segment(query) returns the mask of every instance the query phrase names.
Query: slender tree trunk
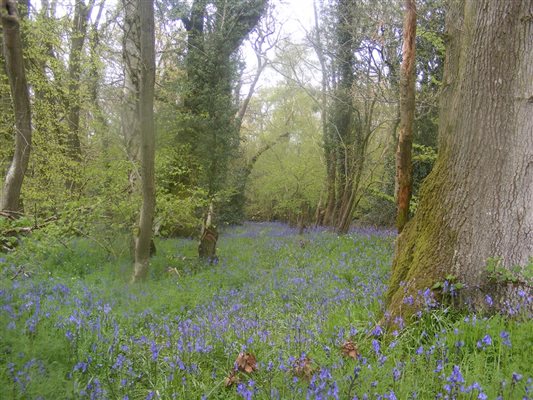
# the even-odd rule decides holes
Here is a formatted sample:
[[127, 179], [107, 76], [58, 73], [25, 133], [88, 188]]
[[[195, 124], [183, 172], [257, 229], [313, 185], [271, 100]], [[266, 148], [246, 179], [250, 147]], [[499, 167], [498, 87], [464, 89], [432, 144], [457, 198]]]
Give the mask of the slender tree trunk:
[[362, 175], [364, 167], [363, 158], [357, 165], [357, 171], [354, 178], [353, 177], [353, 182], [350, 186], [349, 191], [346, 198], [343, 202], [342, 208], [339, 214], [336, 230], [339, 233], [344, 234], [348, 233], [349, 230], [352, 223], [352, 218], [353, 212], [356, 206], [356, 196], [359, 190]]
[[319, 18], [316, 1], [314, 1], [315, 41], [313, 46], [320, 64], [321, 72], [321, 93], [320, 97], [321, 107], [321, 125], [324, 144], [324, 156], [326, 164], [326, 199], [323, 211], [321, 205], [317, 209], [317, 225], [332, 225], [334, 222], [334, 213], [336, 201], [336, 178], [335, 149], [335, 138], [333, 130], [329, 125], [329, 114], [328, 110], [329, 104], [328, 98], [329, 92], [329, 74], [319, 22]]
[[415, 108], [415, 78], [416, 30], [416, 7], [415, 0], [405, 0], [405, 13], [403, 29], [403, 37], [404, 39], [402, 51], [403, 56], [400, 72], [400, 122], [399, 137], [396, 156], [396, 171], [397, 191], [396, 195], [397, 207], [397, 221], [396, 221], [398, 232], [401, 232], [409, 217], [409, 208], [412, 191], [412, 154], [413, 131]]
[[268, 62], [262, 58], [265, 57], [261, 54], [259, 49], [255, 49], [256, 53], [257, 65], [256, 71], [253, 79], [251, 83], [247, 94], [241, 105], [235, 118], [235, 127], [240, 133], [243, 121], [249, 106], [251, 100], [255, 92], [256, 87], [263, 72], [267, 66]]
[[2, 196], [0, 203], [0, 210], [15, 211], [20, 211], [20, 195], [24, 177], [28, 166], [31, 148], [32, 134], [30, 100], [23, 59], [19, 17], [17, 12], [15, 0], [1, 0], [0, 5], [1, 21], [3, 32], [3, 47], [7, 74], [9, 79], [15, 117], [15, 151], [12, 161], [5, 178]]
[[137, 0], [122, 0], [124, 12], [124, 29], [122, 47], [122, 52], [124, 71], [124, 84], [121, 117], [122, 134], [127, 154], [132, 167], [129, 174], [130, 190], [135, 191], [137, 186], [136, 183], [139, 177], [139, 173], [137, 166], [141, 158], [141, 136], [139, 114], [140, 70], [140, 22], [137, 7]]
[[139, 112], [141, 135], [142, 186], [143, 202], [140, 215], [139, 230], [135, 248], [135, 262], [133, 279], [134, 283], [146, 279], [149, 264], [150, 248], [152, 237], [152, 230], [155, 208], [155, 177], [154, 168], [155, 148], [154, 101], [155, 69], [155, 39], [154, 16], [154, 5], [153, 0], [138, 0], [138, 10], [140, 18], [140, 38], [141, 70]]
[[94, 3], [94, 0], [90, 0], [86, 6], [83, 0], [76, 0], [71, 39], [69, 59], [69, 81], [68, 114], [67, 118], [68, 126], [67, 153], [72, 160], [81, 161], [81, 144], [79, 135], [80, 125], [81, 100], [80, 91], [80, 82], [82, 67], [82, 54], [84, 45], [87, 35], [87, 27]]
[[533, 260], [533, 99], [533, 1], [453, 0], [447, 17], [449, 44], [447, 51], [441, 106], [439, 134], [439, 153], [435, 167], [422, 186], [420, 203], [415, 217], [407, 223], [399, 237], [388, 295], [388, 305], [391, 315], [408, 315], [415, 310], [403, 302], [404, 296], [414, 295], [451, 275], [466, 286], [460, 291], [461, 303], [476, 309], [483, 307], [485, 295], [490, 294], [499, 309], [507, 307], [523, 294], [531, 297], [531, 286], [522, 285], [523, 293], [510, 283], [493, 284], [487, 269], [487, 261], [494, 257], [501, 268], [524, 266]]

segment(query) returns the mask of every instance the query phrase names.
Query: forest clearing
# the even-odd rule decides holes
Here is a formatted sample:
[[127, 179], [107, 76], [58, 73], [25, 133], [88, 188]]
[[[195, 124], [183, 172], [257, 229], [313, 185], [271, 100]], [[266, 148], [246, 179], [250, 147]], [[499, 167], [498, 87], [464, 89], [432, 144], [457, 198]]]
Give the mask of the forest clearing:
[[[419, 399], [442, 398], [475, 399], [530, 399], [533, 389], [530, 347], [533, 340], [533, 321], [520, 309], [513, 310], [511, 318], [460, 313], [427, 297], [427, 306], [408, 329], [386, 333], [380, 325], [395, 236], [389, 229], [357, 229], [344, 236], [322, 230], [301, 234], [283, 224], [255, 223], [225, 230], [221, 237], [223, 249], [217, 266], [200, 265], [195, 258], [196, 240], [167, 240], [157, 243], [159, 253], [153, 258], [150, 281], [144, 286], [130, 286], [114, 262], [106, 261], [105, 254], [82, 240], [72, 243], [67, 254], [60, 244], [49, 254], [29, 258], [24, 263], [33, 276], [12, 278], [16, 267], [3, 267], [0, 322], [2, 363], [7, 362], [0, 375], [3, 398], [178, 399]], [[241, 353], [253, 355], [254, 359], [240, 369], [235, 361]], [[119, 264], [129, 271], [130, 261], [123, 258]]]

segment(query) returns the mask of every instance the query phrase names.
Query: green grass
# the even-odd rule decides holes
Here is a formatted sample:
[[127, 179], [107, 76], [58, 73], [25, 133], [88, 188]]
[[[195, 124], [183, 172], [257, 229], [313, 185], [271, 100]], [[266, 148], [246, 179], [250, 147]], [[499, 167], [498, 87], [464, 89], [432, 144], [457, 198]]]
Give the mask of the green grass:
[[[427, 312], [403, 331], [380, 334], [374, 330], [383, 313], [383, 298], [390, 270], [394, 237], [377, 231], [356, 232], [343, 237], [327, 232], [315, 232], [300, 236], [279, 224], [252, 224], [224, 231], [219, 242], [219, 265], [207, 266], [196, 261], [196, 242], [188, 240], [158, 240], [158, 253], [152, 260], [150, 281], [141, 285], [128, 285], [131, 267], [126, 245], [116, 241], [112, 258], [94, 241], [75, 239], [63, 243], [25, 242], [17, 251], [1, 260], [0, 321], [0, 399], [151, 398], [208, 399], [335, 399], [410, 399], [415, 392], [418, 399], [447, 398], [473, 399], [484, 398], [523, 399], [531, 395], [533, 323], [522, 314], [512, 319], [497, 315], [490, 317], [459, 314], [442, 307]], [[239, 383], [226, 388], [225, 382], [240, 351], [255, 354], [258, 370], [250, 374], [238, 372]], [[357, 360], [342, 357], [340, 348], [347, 338], [357, 344], [360, 355]], [[295, 376], [294, 364], [307, 355], [312, 371], [307, 378]], [[33, 275], [11, 279], [23, 264]], [[176, 268], [180, 275], [166, 272], [169, 267]]]

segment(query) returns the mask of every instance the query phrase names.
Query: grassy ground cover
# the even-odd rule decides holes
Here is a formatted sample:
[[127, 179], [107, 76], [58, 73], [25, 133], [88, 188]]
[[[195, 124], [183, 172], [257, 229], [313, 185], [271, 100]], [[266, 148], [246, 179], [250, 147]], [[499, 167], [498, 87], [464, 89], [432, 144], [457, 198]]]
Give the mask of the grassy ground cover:
[[[127, 258], [111, 258], [85, 239], [43, 249], [27, 242], [14, 254], [0, 259], [0, 398], [10, 399], [340, 399], [529, 399], [533, 395], [532, 364], [533, 322], [520, 312], [511, 317], [456, 314], [428, 299], [428, 310], [417, 317], [417, 321], [399, 332], [384, 333], [379, 326], [395, 237], [389, 232], [363, 228], [343, 237], [327, 232], [314, 231], [301, 236], [284, 225], [260, 223], [230, 228], [220, 238], [220, 262], [212, 267], [198, 264], [194, 258], [196, 242], [185, 240], [158, 241], [158, 254], [153, 260], [151, 281], [134, 287], [127, 283], [131, 266]], [[29, 277], [15, 275], [22, 265], [34, 273]]]

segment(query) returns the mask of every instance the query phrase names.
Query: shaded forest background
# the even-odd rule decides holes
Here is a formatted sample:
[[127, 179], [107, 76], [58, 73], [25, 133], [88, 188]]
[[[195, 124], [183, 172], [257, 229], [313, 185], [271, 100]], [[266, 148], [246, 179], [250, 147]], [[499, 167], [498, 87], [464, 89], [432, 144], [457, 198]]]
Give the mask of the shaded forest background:
[[[317, 4], [315, 24], [300, 42], [284, 36], [278, 3], [261, 0], [196, 0], [192, 2], [158, 1], [155, 8], [156, 38], [156, 75], [155, 98], [156, 146], [155, 166], [157, 199], [154, 233], [160, 237], [197, 236], [212, 204], [217, 227], [250, 219], [285, 221], [299, 226], [326, 225], [345, 233], [352, 222], [392, 226], [395, 216], [395, 153], [399, 118], [398, 91], [401, 56], [403, 10], [399, 1], [355, 2], [341, 0]], [[69, 235], [85, 236], [112, 252], [114, 242], [135, 231], [141, 199], [139, 127], [135, 125], [135, 97], [138, 92], [139, 47], [134, 34], [138, 26], [132, 2], [82, 1], [18, 2], [26, 72], [31, 96], [33, 143], [18, 210], [23, 216], [15, 225], [56, 240]], [[444, 50], [444, 12], [441, 0], [419, 1], [416, 70], [416, 114], [414, 132], [414, 196], [411, 209], [416, 209], [418, 185], [431, 169], [437, 153], [437, 97], [442, 77]], [[0, 124], [0, 172], [4, 177], [13, 156], [14, 120], [5, 60], [0, 58], [1, 119]], [[10, 249], [18, 239], [4, 235], [2, 246]]]

